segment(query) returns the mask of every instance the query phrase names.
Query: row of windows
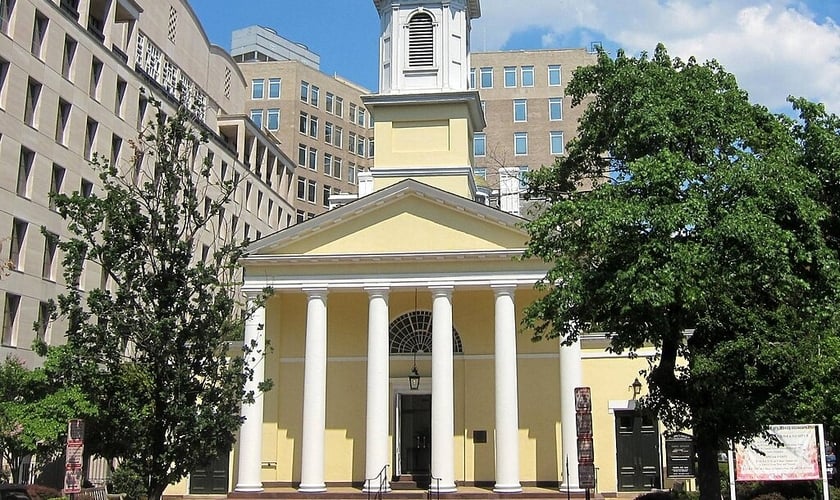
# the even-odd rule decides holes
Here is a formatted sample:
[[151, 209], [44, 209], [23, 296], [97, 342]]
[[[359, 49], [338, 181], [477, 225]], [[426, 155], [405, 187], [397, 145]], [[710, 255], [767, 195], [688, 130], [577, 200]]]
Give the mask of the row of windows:
[[252, 79], [252, 99], [257, 100], [263, 99], [267, 97], [269, 99], [279, 99], [281, 95], [281, 78], [267, 78], [268, 86], [266, 94], [266, 78]]
[[[20, 295], [6, 292], [4, 304], [4, 312], [2, 328], [2, 345], [7, 346], [17, 346], [16, 340], [19, 330], [23, 324], [21, 320], [21, 303], [22, 299]], [[49, 305], [47, 302], [39, 301], [38, 316], [37, 321], [39, 326], [36, 332], [37, 337], [41, 340], [48, 342], [49, 326], [52, 324], [48, 321]]]
[[[374, 140], [371, 138], [366, 138], [358, 135], [354, 132], [348, 132], [348, 151], [356, 155], [363, 157], [373, 157], [374, 151]], [[315, 116], [302, 111], [299, 118], [299, 132], [310, 137], [317, 139], [319, 138], [319, 118]], [[341, 148], [343, 143], [343, 128], [326, 121], [324, 129], [324, 141], [329, 144]]]
[[[300, 88], [300, 101], [306, 103], [318, 108], [320, 104], [320, 87], [302, 80]], [[344, 102], [343, 98], [327, 91], [325, 99], [325, 110], [329, 113], [344, 118]], [[363, 127], [368, 126], [368, 116], [364, 108], [353, 103], [349, 104], [349, 121]]]
[[[562, 131], [550, 131], [549, 136], [550, 154], [555, 155], [560, 155], [564, 154], [564, 136]], [[514, 154], [518, 156], [528, 155], [528, 132], [516, 132], [514, 135]], [[486, 133], [475, 133], [473, 141], [473, 148], [474, 156], [479, 157], [485, 157], [487, 153]]]
[[[299, 200], [306, 201], [313, 204], [317, 203], [318, 183], [314, 180], [299, 176], [297, 183], [297, 197]], [[324, 183], [321, 188], [321, 203], [323, 207], [329, 207], [329, 199], [332, 194], [339, 194], [340, 190]], [[299, 217], [297, 222], [302, 222]]]
[[[343, 159], [327, 152], [324, 152], [322, 156], [322, 170], [325, 175], [338, 179], [342, 179], [343, 171]], [[314, 171], [318, 171], [318, 163], [319, 157], [318, 150], [313, 147], [309, 147], [304, 144], [299, 144], [298, 155], [298, 165]], [[355, 184], [357, 167], [354, 163], [350, 163], [347, 168], [347, 181], [352, 184]]]
[[[513, 102], [513, 122], [528, 122], [528, 99], [515, 99]], [[559, 121], [563, 119], [563, 100], [559, 97], [553, 97], [548, 99], [548, 103], [549, 121]]]
[[267, 109], [252, 109], [250, 112], [250, 117], [259, 129], [265, 126], [268, 130], [275, 131], [279, 130], [281, 113], [279, 108], [271, 108]]
[[[504, 88], [531, 87], [535, 87], [535, 68], [532, 64], [525, 66], [505, 66], [503, 69], [503, 78]], [[494, 86], [494, 67], [480, 67], [479, 69], [471, 68], [470, 73], [470, 88], [492, 89]], [[547, 86], [562, 86], [562, 69], [561, 65], [549, 65], [547, 69]]]

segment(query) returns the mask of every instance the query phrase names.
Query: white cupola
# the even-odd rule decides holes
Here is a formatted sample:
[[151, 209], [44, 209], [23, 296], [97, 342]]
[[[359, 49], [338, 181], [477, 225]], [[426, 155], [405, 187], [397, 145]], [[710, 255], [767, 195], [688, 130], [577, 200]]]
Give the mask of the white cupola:
[[469, 89], [469, 40], [471, 20], [480, 17], [480, 0], [373, 0], [381, 18], [379, 94], [388, 94], [464, 91]]

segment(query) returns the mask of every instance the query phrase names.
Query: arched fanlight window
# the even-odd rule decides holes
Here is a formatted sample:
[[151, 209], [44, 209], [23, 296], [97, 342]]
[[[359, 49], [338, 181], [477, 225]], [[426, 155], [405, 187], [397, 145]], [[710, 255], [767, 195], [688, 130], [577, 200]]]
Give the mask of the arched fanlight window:
[[411, 17], [408, 25], [409, 67], [428, 67], [434, 65], [434, 23], [431, 15], [425, 12], [419, 12]]
[[[390, 347], [390, 353], [395, 354], [404, 353], [408, 354], [420, 352], [425, 353], [432, 353], [432, 311], [413, 311], [402, 315], [391, 322], [389, 327]], [[463, 353], [460, 336], [453, 326], [453, 353]]]

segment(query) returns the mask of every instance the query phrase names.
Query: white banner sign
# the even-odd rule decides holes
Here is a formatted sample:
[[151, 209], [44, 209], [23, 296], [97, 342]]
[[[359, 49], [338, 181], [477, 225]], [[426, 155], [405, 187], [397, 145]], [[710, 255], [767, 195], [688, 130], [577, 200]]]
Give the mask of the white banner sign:
[[781, 445], [772, 443], [762, 438], [756, 438], [748, 446], [736, 445], [735, 473], [736, 481], [770, 481], [815, 480], [821, 479], [821, 466], [816, 425], [804, 424], [802, 425], [774, 425], [769, 427], [769, 433], [777, 438]]

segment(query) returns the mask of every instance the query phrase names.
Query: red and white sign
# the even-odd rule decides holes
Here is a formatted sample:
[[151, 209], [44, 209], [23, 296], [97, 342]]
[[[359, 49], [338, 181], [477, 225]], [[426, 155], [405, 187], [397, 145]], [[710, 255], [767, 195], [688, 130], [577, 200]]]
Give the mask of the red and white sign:
[[736, 445], [735, 454], [735, 481], [770, 481], [821, 480], [821, 466], [816, 425], [809, 424], [794, 425], [778, 425], [770, 426], [769, 431], [782, 445], [778, 445], [761, 438], [756, 438], [748, 446]]
[[578, 466], [578, 478], [580, 487], [590, 489], [595, 487], [594, 458], [594, 449], [592, 436], [591, 395], [591, 389], [588, 387], [579, 387], [574, 389], [576, 416], [576, 423]]
[[68, 422], [64, 488], [63, 492], [67, 494], [81, 493], [82, 479], [84, 440], [84, 421], [79, 419], [75, 419]]

